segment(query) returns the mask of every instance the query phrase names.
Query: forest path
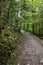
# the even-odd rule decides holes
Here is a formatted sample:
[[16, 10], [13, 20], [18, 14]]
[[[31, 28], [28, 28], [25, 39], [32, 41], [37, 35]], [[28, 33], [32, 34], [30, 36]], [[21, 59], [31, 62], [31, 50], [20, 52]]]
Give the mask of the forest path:
[[17, 61], [17, 65], [43, 65], [43, 45], [42, 47], [43, 41], [38, 38], [35, 36], [29, 33], [22, 30], [21, 31], [22, 35], [23, 33], [24, 38], [21, 44], [20, 45], [19, 47], [18, 45], [18, 49], [19, 55]]

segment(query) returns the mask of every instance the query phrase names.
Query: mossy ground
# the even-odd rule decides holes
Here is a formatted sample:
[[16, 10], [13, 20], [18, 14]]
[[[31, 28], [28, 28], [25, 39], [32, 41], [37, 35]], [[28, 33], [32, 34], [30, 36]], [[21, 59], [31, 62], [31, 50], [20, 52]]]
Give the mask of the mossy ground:
[[[18, 45], [19, 43], [20, 45], [20, 42], [23, 37], [20, 32], [15, 32], [12, 26], [10, 26], [6, 23], [2, 21], [1, 20], [0, 27], [0, 65], [11, 65], [15, 64], [13, 65], [17, 64], [15, 62], [16, 56], [17, 58], [17, 53], [16, 49]], [[13, 60], [14, 60], [14, 61], [13, 62]]]

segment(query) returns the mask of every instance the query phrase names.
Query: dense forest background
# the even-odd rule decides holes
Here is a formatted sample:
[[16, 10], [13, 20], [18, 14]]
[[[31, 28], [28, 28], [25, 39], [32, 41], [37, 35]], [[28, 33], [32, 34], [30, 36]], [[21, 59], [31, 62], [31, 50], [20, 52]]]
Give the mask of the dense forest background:
[[0, 65], [13, 65], [15, 63], [16, 65], [16, 62], [13, 62], [13, 59], [15, 59], [17, 54], [15, 53], [16, 54], [13, 53], [18, 44], [19, 42], [20, 44], [19, 40], [23, 37], [22, 36], [20, 32], [21, 29], [25, 30], [35, 35], [36, 35], [42, 39], [43, 39], [43, 0], [0, 0]]

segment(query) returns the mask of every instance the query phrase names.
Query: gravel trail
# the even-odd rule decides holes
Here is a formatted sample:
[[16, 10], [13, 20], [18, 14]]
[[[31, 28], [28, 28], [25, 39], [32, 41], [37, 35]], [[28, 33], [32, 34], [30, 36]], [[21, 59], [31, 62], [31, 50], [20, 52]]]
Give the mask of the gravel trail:
[[17, 65], [43, 65], [43, 48], [42, 43], [43, 45], [43, 40], [41, 40], [35, 36], [29, 33], [22, 30], [21, 31], [22, 35], [23, 33], [24, 38], [21, 44], [20, 45], [19, 47], [18, 45], [18, 51], [19, 53], [17, 61]]

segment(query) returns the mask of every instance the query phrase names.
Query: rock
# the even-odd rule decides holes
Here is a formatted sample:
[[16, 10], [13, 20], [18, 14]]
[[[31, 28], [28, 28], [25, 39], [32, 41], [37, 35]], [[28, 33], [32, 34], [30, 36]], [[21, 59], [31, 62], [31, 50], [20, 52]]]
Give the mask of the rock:
[[14, 39], [17, 40], [17, 38]]
[[26, 65], [31, 65], [29, 63]]
[[14, 38], [11, 39], [14, 40]]
[[18, 65], [20, 65], [19, 62]]
[[40, 62], [42, 65], [43, 61], [43, 57]]
[[10, 28], [9, 26], [8, 29]]
[[12, 38], [10, 35], [9, 38]]
[[20, 30], [21, 34], [22, 33], [26, 32], [24, 30]]

